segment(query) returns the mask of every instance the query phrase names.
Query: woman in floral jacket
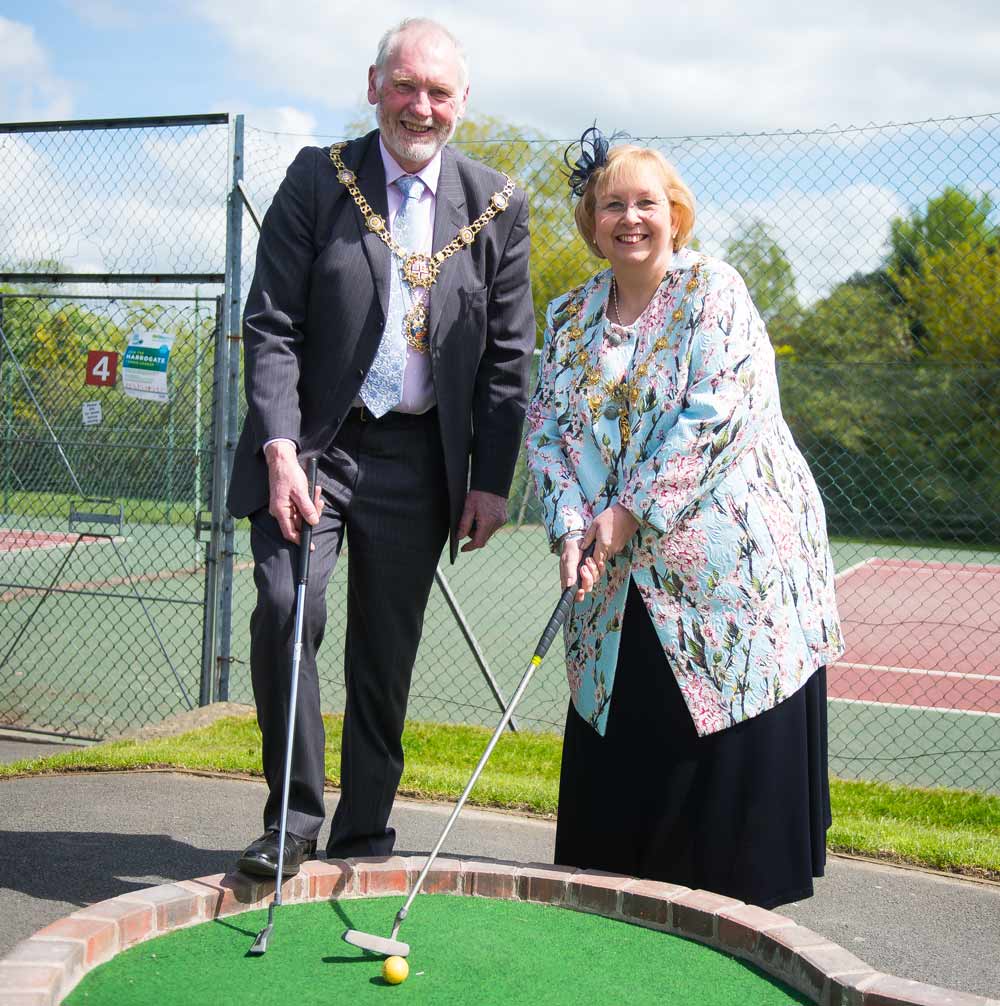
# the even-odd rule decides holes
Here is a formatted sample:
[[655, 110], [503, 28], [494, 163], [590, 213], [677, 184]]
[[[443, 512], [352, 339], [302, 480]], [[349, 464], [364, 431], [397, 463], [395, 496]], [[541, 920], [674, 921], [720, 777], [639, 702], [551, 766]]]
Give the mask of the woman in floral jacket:
[[580, 569], [580, 589], [565, 635], [570, 692], [560, 790], [556, 861], [700, 887], [769, 907], [812, 895], [812, 877], [822, 875], [830, 816], [827, 778], [825, 665], [843, 652], [823, 507], [815, 483], [781, 415], [772, 346], [740, 275], [725, 263], [685, 247], [694, 225], [694, 199], [674, 168], [658, 152], [628, 145], [613, 148], [595, 128], [586, 132], [569, 183], [578, 197], [576, 224], [591, 250], [611, 265], [549, 305], [538, 386], [529, 409], [526, 446], [564, 586], [574, 583], [581, 551], [594, 541], [595, 553]]

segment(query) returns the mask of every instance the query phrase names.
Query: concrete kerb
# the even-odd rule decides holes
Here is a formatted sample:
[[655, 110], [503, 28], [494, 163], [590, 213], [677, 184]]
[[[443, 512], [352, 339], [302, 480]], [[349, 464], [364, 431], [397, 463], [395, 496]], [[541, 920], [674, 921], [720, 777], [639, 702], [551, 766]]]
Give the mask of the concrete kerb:
[[[598, 871], [583, 871], [546, 864], [521, 864], [496, 860], [450, 857], [437, 860], [425, 879], [424, 892], [527, 901], [595, 914], [691, 939], [745, 960], [796, 989], [821, 1006], [1000, 1006], [999, 1001], [881, 974], [839, 946], [783, 916], [709, 892]], [[57, 1006], [88, 972], [131, 946], [173, 930], [268, 906], [275, 885], [235, 873], [172, 883], [122, 895], [84, 908], [32, 935], [0, 962], [0, 1006]], [[393, 856], [371, 859], [310, 861], [281, 887], [284, 904], [406, 894], [425, 863], [424, 856]]]

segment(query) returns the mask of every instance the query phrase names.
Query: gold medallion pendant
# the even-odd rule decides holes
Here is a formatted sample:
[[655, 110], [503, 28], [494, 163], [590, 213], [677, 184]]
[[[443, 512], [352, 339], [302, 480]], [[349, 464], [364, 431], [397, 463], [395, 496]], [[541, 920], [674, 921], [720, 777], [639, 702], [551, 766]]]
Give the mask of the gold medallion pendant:
[[418, 253], [414, 253], [407, 256], [403, 262], [403, 275], [406, 282], [413, 286], [429, 289], [436, 280], [439, 269], [430, 256]]
[[424, 353], [428, 352], [429, 345], [427, 315], [427, 311], [422, 299], [415, 302], [404, 316], [403, 321], [403, 332], [406, 343], [418, 353]]
[[404, 318], [404, 333], [408, 344], [418, 352], [424, 353], [428, 350], [427, 310], [423, 295], [437, 281], [442, 263], [457, 252], [473, 244], [477, 235], [489, 221], [509, 207], [515, 184], [509, 176], [504, 175], [506, 181], [502, 190], [493, 194], [485, 211], [467, 226], [461, 228], [456, 236], [436, 253], [429, 255], [411, 252], [401, 246], [393, 237], [383, 217], [375, 212], [359, 188], [355, 173], [346, 167], [341, 157], [341, 151], [347, 144], [342, 142], [331, 146], [329, 156], [337, 172], [337, 178], [347, 189], [362, 215], [368, 229], [379, 237], [401, 264], [404, 281], [418, 292], [414, 303]]

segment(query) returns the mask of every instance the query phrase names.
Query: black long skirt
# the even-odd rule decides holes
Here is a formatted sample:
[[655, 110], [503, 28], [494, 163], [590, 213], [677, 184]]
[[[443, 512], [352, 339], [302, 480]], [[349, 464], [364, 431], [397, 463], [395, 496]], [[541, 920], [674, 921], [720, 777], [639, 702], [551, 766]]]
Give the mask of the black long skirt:
[[767, 908], [812, 896], [814, 877], [823, 876], [826, 857], [825, 837], [831, 822], [827, 760], [826, 676], [821, 668], [797, 692], [769, 711], [714, 734], [699, 738], [637, 588], [630, 583], [606, 734], [603, 738], [569, 706], [561, 770], [555, 861], [559, 864], [610, 871], [708, 890]]

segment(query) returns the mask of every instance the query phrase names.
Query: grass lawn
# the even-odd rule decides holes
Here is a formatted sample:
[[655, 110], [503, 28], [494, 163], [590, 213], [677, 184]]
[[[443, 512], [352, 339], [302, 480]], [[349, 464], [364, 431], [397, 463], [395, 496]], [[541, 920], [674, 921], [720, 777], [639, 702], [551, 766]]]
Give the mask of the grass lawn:
[[[829, 834], [830, 850], [1000, 880], [1000, 797], [960, 790], [920, 789], [887, 784], [832, 779], [833, 826]], [[171, 737], [148, 740], [122, 740], [48, 757], [0, 765], [0, 778], [34, 774], [162, 768], [260, 776], [261, 755], [260, 734], [253, 716], [224, 718], [207, 727]], [[551, 816], [556, 813], [561, 737], [546, 733], [508, 733], [500, 740], [470, 798], [469, 803]], [[407, 760], [400, 795], [451, 801], [460, 795], [492, 732], [488, 728], [412, 722], [403, 734]], [[338, 786], [340, 716], [327, 716], [327, 776], [330, 786]]]
[[[13, 525], [26, 524], [36, 529], [47, 521], [55, 521], [55, 530], [64, 530], [70, 504], [74, 503], [77, 510], [91, 510], [116, 514], [118, 503], [122, 505], [126, 525], [145, 524], [179, 525], [189, 529], [194, 524], [195, 510], [190, 499], [178, 499], [172, 502], [159, 499], [119, 497], [110, 504], [88, 504], [80, 493], [29, 492], [11, 488], [9, 492], [10, 499], [6, 503], [8, 513], [13, 515]], [[190, 456], [191, 447], [177, 447], [177, 453], [184, 451]]]

